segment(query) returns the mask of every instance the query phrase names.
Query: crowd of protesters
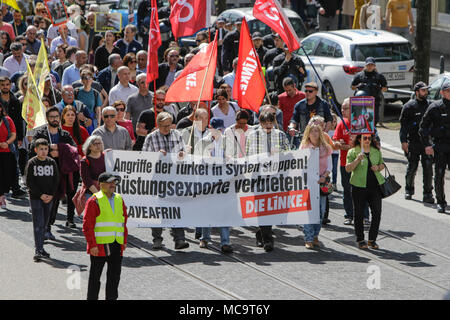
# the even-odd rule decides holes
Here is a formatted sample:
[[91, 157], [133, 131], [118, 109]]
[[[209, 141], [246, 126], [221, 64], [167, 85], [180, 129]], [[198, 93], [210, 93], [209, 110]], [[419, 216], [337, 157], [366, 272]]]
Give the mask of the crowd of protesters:
[[[44, 239], [55, 240], [51, 228], [55, 221], [60, 201], [67, 202], [67, 228], [77, 228], [74, 218], [76, 209], [72, 200], [78, 189], [85, 188], [84, 198], [89, 199], [99, 191], [99, 176], [105, 171], [104, 152], [110, 149], [160, 152], [164, 154], [182, 152], [222, 158], [238, 158], [264, 153], [270, 154], [297, 149], [318, 149], [320, 156], [320, 207], [320, 224], [303, 226], [306, 248], [311, 249], [320, 245], [318, 236], [322, 225], [330, 222], [328, 216], [330, 191], [337, 189], [337, 171], [340, 166], [346, 224], [354, 223], [359, 248], [379, 248], [376, 242], [381, 215], [381, 197], [377, 187], [385, 181], [380, 171], [385, 169], [379, 142], [375, 134], [351, 135], [347, 129], [349, 125], [349, 98], [342, 105], [343, 122], [339, 119], [328, 102], [318, 96], [319, 84], [312, 82], [303, 84], [306, 75], [305, 66], [300, 56], [285, 51], [283, 41], [277, 33], [264, 38], [257, 32], [251, 35], [263, 66], [274, 66], [275, 88], [266, 98], [258, 112], [241, 109], [232, 94], [238, 52], [235, 42], [239, 40], [240, 22], [218, 20], [212, 32], [219, 32], [219, 47], [214, 102], [165, 103], [166, 91], [200, 47], [214, 37], [206, 32], [196, 34], [197, 46], [193, 48], [181, 48], [177, 42], [169, 42], [165, 51], [160, 57], [159, 76], [155, 84], [146, 82], [147, 53], [134, 25], [127, 25], [122, 34], [94, 32], [92, 13], [99, 7], [73, 4], [68, 7], [70, 22], [57, 26], [49, 25], [48, 12], [38, 1], [32, 21], [25, 21], [18, 11], [12, 12], [14, 28], [2, 28], [2, 51], [0, 117], [0, 199], [2, 209], [7, 207], [6, 195], [12, 190], [11, 197], [22, 197], [28, 188], [33, 212], [43, 212], [43, 218], [35, 222], [36, 242], [37, 259], [50, 256], [43, 248]], [[33, 71], [42, 40], [46, 44], [51, 73], [47, 80], [42, 100], [46, 108], [47, 125], [28, 131], [22, 117], [22, 106], [28, 83], [26, 59]], [[269, 252], [275, 248], [271, 226], [260, 226], [256, 233], [256, 245]], [[173, 228], [172, 234], [176, 250], [188, 248], [184, 228]], [[229, 226], [220, 227], [221, 248], [224, 253], [232, 252]], [[211, 240], [211, 228], [197, 228], [195, 236], [201, 248], [205, 248]], [[152, 228], [153, 249], [162, 249], [162, 228]], [[370, 226], [368, 244], [364, 239], [364, 225]], [[368, 220], [369, 206], [373, 221]], [[369, 58], [367, 65], [374, 64]]]

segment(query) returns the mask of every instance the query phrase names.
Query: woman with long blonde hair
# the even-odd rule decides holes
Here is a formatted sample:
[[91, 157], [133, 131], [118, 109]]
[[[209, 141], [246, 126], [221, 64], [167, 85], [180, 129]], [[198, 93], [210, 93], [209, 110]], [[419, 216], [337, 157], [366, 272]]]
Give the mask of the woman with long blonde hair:
[[[314, 123], [308, 124], [304, 132], [302, 141], [299, 149], [319, 149], [319, 184], [325, 183], [332, 169], [332, 162], [331, 160], [332, 148], [325, 139], [321, 125]], [[327, 195], [320, 195], [320, 220], [318, 224], [305, 224], [303, 228], [305, 236], [305, 247], [312, 250], [315, 246], [319, 246], [318, 236], [321, 228], [322, 222], [326, 208], [326, 203]]]

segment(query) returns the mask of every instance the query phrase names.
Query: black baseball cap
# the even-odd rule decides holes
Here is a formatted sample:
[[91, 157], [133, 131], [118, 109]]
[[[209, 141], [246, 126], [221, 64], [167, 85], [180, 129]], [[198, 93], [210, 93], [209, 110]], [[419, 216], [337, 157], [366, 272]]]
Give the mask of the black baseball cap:
[[365, 65], [372, 64], [376, 64], [376, 62], [374, 58], [372, 57], [367, 57], [365, 61]]
[[114, 182], [117, 184], [121, 182], [121, 177], [112, 173], [107, 172], [103, 172], [105, 173], [100, 174], [98, 180], [101, 183], [109, 183]]
[[259, 32], [254, 32], [252, 35], [252, 40], [263, 39], [262, 34]]
[[429, 85], [428, 87], [423, 81], [420, 81], [414, 85], [414, 91], [416, 91], [420, 89], [429, 89]]

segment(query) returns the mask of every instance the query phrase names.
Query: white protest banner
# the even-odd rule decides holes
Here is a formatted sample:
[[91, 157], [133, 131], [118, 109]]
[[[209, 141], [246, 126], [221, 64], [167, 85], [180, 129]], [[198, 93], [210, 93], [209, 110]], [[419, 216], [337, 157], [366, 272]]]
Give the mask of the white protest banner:
[[288, 225], [319, 223], [319, 159], [318, 152], [314, 150], [299, 150], [272, 156], [252, 156], [247, 159], [241, 158], [225, 162], [219, 161], [215, 158], [204, 158], [187, 155], [181, 160], [174, 154], [163, 155], [160, 153], [113, 150], [105, 153], [106, 170], [120, 175], [122, 180], [115, 189], [123, 198], [127, 207], [128, 219], [128, 226], [135, 227], [204, 227], [229, 226]]

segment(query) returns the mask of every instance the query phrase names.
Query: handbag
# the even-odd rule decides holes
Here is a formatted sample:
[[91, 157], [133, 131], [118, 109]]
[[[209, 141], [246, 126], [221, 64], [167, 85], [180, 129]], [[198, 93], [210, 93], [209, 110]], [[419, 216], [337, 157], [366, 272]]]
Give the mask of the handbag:
[[382, 198], [386, 198], [392, 195], [401, 189], [401, 185], [396, 182], [395, 177], [394, 175], [391, 175], [386, 165], [386, 164], [383, 163], [385, 167], [385, 181], [380, 187]]
[[77, 190], [79, 191], [77, 191], [72, 199], [73, 202], [78, 216], [80, 216], [83, 212], [84, 211], [87, 200], [85, 194], [87, 189], [85, 185], [83, 184], [82, 183], [82, 187]]

